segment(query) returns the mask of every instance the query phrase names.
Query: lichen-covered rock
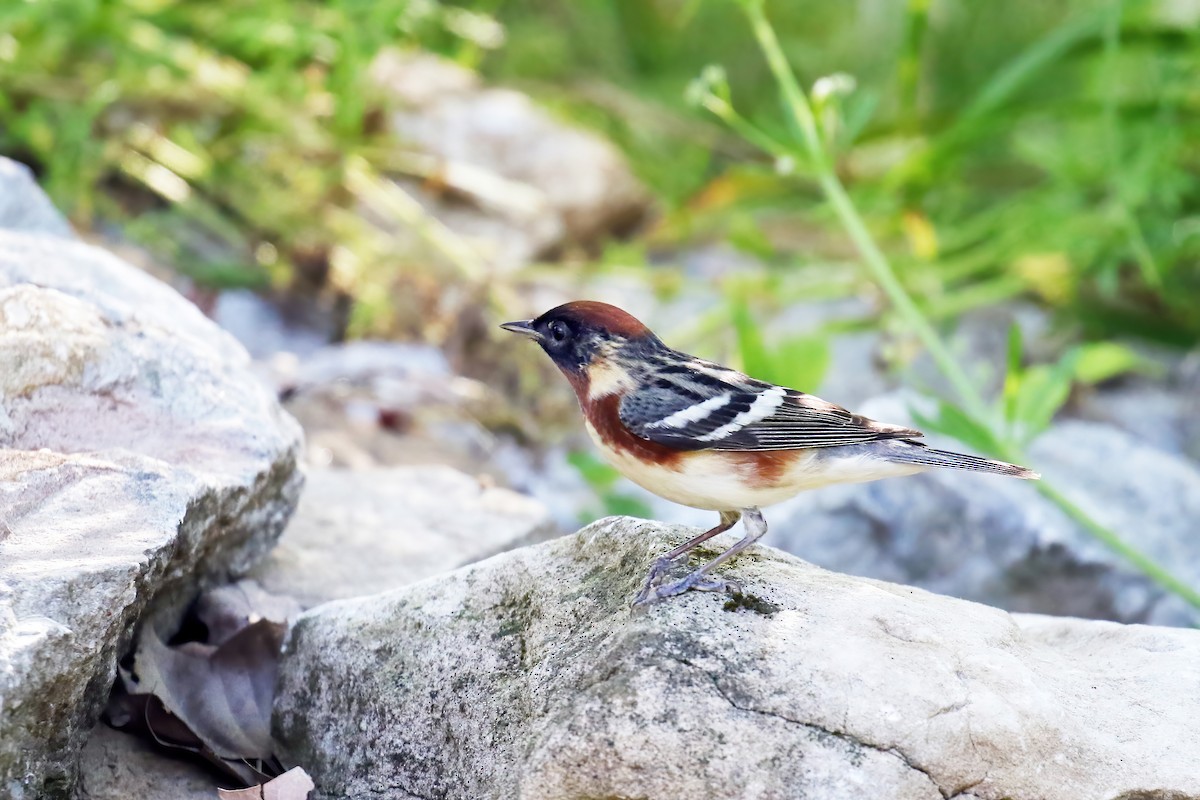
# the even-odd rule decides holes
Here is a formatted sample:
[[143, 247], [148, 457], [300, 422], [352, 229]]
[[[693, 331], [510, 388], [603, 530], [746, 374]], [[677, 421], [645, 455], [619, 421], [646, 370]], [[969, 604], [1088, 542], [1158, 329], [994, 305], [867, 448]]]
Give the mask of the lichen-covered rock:
[[299, 428], [249, 372], [245, 351], [173, 290], [101, 250], [53, 234], [5, 231], [0, 217], [0, 795], [14, 798], [59, 797], [69, 793], [80, 745], [99, 715], [135, 622], [148, 610], [178, 607], [203, 583], [246, 572], [275, 541], [297, 499], [301, 478], [295, 467], [301, 442]]
[[276, 708], [276, 732], [315, 779], [320, 798], [399, 798], [569, 800], [592, 798], [732, 798], [834, 800], [872, 796], [900, 800], [1104, 800], [1138, 797], [1200, 798], [1200, 632], [1019, 615], [906, 587], [830, 573], [767, 547], [757, 547], [721, 572], [744, 582], [743, 601], [694, 592], [632, 613], [628, 606], [651, 559], [696, 531], [626, 519], [605, 519], [573, 536], [517, 551], [387, 594], [326, 604], [301, 616], [286, 647]]
[[359, 470], [309, 469], [304, 496], [280, 544], [251, 575], [269, 592], [294, 597], [305, 606], [393, 589], [524, 544], [544, 540], [557, 532], [544, 505], [505, 489], [492, 487], [449, 467], [427, 466]]

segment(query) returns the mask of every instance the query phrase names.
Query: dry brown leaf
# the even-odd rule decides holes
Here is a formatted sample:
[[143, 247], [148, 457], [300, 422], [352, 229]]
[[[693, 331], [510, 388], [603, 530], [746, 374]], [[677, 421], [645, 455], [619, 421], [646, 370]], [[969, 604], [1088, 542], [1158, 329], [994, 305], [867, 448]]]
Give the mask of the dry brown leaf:
[[192, 614], [207, 633], [207, 642], [189, 641], [172, 647], [165, 643], [151, 624], [143, 626], [131, 669], [120, 669], [120, 678], [106, 713], [111, 725], [147, 736], [164, 747], [188, 751], [206, 760], [243, 785], [258, 784], [283, 770], [275, 758], [270, 722], [280, 650], [287, 628], [285, 621], [298, 607], [294, 602], [269, 596], [249, 581], [209, 591], [198, 600]]
[[314, 783], [302, 768], [296, 767], [262, 785], [236, 790], [217, 789], [220, 800], [307, 800], [309, 794], [314, 788]]
[[193, 613], [205, 626], [208, 633], [205, 644], [219, 646], [245, 627], [261, 619], [270, 620], [277, 623], [288, 623], [300, 614], [300, 605], [292, 598], [268, 593], [253, 580], [244, 580], [236, 583], [211, 589], [197, 599]]
[[132, 695], [150, 694], [156, 697], [218, 756], [228, 759], [269, 759], [274, 749], [270, 733], [270, 721], [279, 652], [287, 627], [267, 620], [259, 620], [234, 634], [220, 647], [212, 648], [194, 643], [178, 647], [168, 647], [152, 630], [145, 631], [135, 656], [134, 674], [123, 673], [126, 690]]

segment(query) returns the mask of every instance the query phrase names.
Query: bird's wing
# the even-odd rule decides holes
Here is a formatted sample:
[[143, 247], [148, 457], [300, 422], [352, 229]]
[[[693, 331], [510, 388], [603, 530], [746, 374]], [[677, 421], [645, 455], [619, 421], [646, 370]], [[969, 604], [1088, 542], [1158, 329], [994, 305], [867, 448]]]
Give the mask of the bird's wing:
[[883, 439], [922, 437], [920, 431], [875, 421], [808, 394], [753, 379], [741, 373], [696, 358], [683, 364], [658, 370], [644, 384], [622, 396], [618, 411], [623, 424], [639, 437], [684, 450], [716, 449], [721, 450], [765, 451], [848, 445]]

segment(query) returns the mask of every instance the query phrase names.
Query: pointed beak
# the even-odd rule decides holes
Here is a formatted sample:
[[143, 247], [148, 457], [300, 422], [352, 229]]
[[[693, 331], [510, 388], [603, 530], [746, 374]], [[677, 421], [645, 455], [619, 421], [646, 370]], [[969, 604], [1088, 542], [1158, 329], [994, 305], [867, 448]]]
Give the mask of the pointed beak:
[[543, 336], [532, 327], [532, 320], [526, 321], [517, 321], [504, 323], [499, 326], [505, 330], [523, 335], [540, 341]]

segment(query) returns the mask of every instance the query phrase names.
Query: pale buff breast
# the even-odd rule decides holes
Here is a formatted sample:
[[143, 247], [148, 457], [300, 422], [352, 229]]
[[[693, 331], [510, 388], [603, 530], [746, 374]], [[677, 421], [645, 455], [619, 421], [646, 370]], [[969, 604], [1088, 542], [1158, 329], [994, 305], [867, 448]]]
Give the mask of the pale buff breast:
[[710, 510], [731, 510], [752, 507], [764, 507], [784, 501], [803, 491], [840, 483], [854, 483], [913, 474], [924, 470], [921, 466], [889, 462], [863, 453], [859, 447], [853, 454], [840, 455], [837, 448], [792, 451], [789, 463], [767, 482], [755, 468], [752, 453], [704, 450], [687, 452], [672, 467], [649, 463], [608, 445], [589, 422], [586, 426], [589, 435], [605, 459], [626, 477], [651, 492], [681, 505]]

